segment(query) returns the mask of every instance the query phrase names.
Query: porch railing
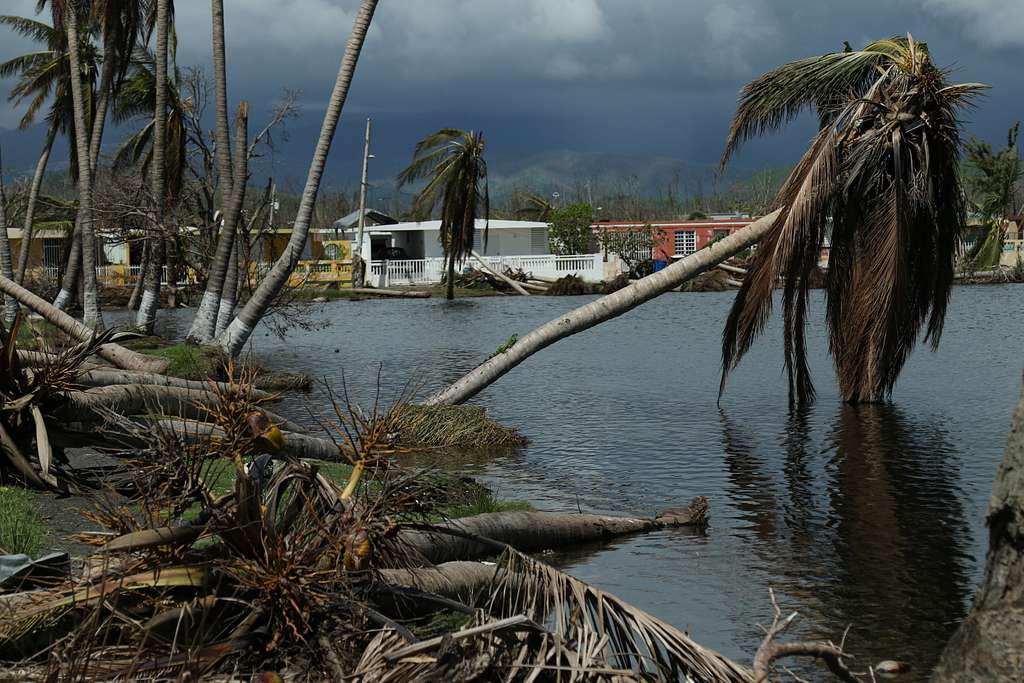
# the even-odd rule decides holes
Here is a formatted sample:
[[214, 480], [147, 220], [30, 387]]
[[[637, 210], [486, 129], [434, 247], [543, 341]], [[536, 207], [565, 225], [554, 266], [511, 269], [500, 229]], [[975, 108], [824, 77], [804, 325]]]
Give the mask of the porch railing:
[[[500, 272], [507, 268], [518, 270], [541, 277], [559, 278], [569, 274], [574, 274], [587, 281], [598, 282], [603, 279], [603, 263], [600, 253], [577, 255], [493, 256], [482, 258], [488, 266]], [[445, 260], [442, 256], [421, 259], [373, 261], [370, 266], [372, 281], [375, 285], [383, 287], [395, 285], [433, 284], [441, 281], [445, 270]], [[461, 264], [460, 269], [477, 265], [474, 258]]]

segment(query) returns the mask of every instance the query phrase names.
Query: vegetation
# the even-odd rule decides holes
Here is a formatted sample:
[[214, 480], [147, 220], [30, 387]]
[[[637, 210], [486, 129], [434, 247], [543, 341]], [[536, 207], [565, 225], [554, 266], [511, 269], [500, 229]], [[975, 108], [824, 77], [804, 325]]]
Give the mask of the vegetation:
[[487, 236], [487, 222], [490, 212], [490, 198], [487, 177], [487, 166], [484, 158], [485, 144], [482, 133], [452, 129], [442, 129], [426, 137], [417, 144], [412, 162], [398, 177], [399, 187], [420, 181], [426, 181], [425, 186], [415, 196], [412, 211], [413, 215], [423, 218], [428, 217], [440, 202], [441, 206], [440, 240], [447, 263], [446, 281], [447, 285], [446, 298], [452, 300], [454, 296], [456, 262], [465, 260], [473, 251], [478, 217], [482, 215], [484, 222], [482, 241], [486, 246]]
[[967, 257], [971, 266], [977, 269], [997, 267], [1002, 254], [1008, 219], [1016, 215], [1021, 207], [1015, 206], [1024, 171], [1017, 145], [1019, 122], [1009, 129], [1006, 148], [994, 152], [988, 143], [974, 139], [967, 143], [966, 149], [970, 172], [966, 180], [972, 207], [979, 216], [983, 234]]
[[849, 402], [879, 401], [889, 394], [923, 326], [934, 349], [939, 343], [954, 273], [954, 264], [965, 221], [959, 170], [960, 141], [958, 112], [985, 86], [975, 84], [949, 85], [945, 71], [935, 65], [926, 45], [908, 37], [875, 42], [858, 51], [836, 52], [783, 65], [745, 86], [722, 157], [723, 166], [744, 140], [781, 126], [806, 109], [814, 109], [822, 124], [814, 141], [775, 199], [782, 213], [753, 256], [749, 271], [733, 305], [724, 331], [722, 390], [729, 375], [762, 330], [769, 315], [776, 280], [783, 278], [784, 353], [793, 401], [813, 401], [814, 392], [806, 359], [805, 334], [809, 285], [828, 226], [831, 220], [830, 265], [826, 287], [828, 329], [842, 397]]
[[35, 558], [41, 549], [47, 534], [47, 527], [39, 521], [39, 507], [34, 494], [28, 489], [0, 486], [0, 554], [24, 554]]
[[591, 226], [593, 221], [592, 209], [588, 204], [578, 203], [552, 211], [549, 218], [548, 240], [551, 249], [554, 253], [566, 255], [588, 253], [593, 237]]

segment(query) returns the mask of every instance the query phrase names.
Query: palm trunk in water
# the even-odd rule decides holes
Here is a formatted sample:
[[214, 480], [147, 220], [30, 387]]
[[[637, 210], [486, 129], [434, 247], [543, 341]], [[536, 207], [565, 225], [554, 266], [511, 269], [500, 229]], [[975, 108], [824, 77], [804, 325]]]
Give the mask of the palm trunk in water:
[[151, 260], [136, 321], [136, 327], [148, 334], [152, 333], [160, 303], [160, 291], [164, 257], [166, 201], [166, 171], [165, 152], [166, 148], [167, 94], [166, 82], [168, 58], [168, 0], [157, 0], [155, 71], [155, 105], [150, 170], [152, 183], [151, 192], [154, 205], [155, 233], [151, 240], [153, 258]]
[[676, 262], [664, 269], [615, 292], [578, 308], [540, 326], [521, 338], [507, 350], [497, 354], [474, 369], [453, 384], [429, 398], [426, 403], [431, 405], [464, 403], [535, 353], [559, 340], [590, 328], [600, 323], [618, 316], [648, 301], [722, 262], [756, 243], [770, 230], [780, 212], [775, 211], [727, 237]]
[[282, 254], [237, 316], [218, 339], [218, 344], [231, 356], [237, 355], [249, 339], [255, 327], [284, 287], [299, 261], [308, 239], [308, 233], [325, 164], [366, 35], [378, 2], [374, 0], [363, 0], [343, 56], [334, 88], [329, 101], [290, 239]]
[[216, 336], [222, 334], [229, 324], [234, 316], [236, 306], [239, 277], [239, 248], [240, 236], [236, 236], [229, 265], [221, 292], [216, 327]]
[[136, 318], [136, 328], [148, 334], [152, 334], [155, 324], [157, 311], [159, 307], [161, 291], [161, 284], [164, 256], [164, 237], [155, 235], [150, 238], [150, 256], [144, 276], [143, 290]]
[[223, 215], [224, 224], [217, 242], [216, 252], [211, 266], [205, 291], [188, 336], [203, 343], [213, 340], [216, 336], [219, 312], [221, 308], [224, 295], [225, 280], [236, 240], [237, 227], [241, 217], [241, 212], [244, 202], [248, 171], [247, 166], [247, 128], [248, 102], [241, 101], [236, 118], [236, 131], [234, 168], [232, 176], [236, 182], [229, 194], [227, 205]]
[[26, 273], [30, 251], [31, 240], [34, 230], [34, 217], [40, 189], [57, 131], [55, 127], [51, 125], [48, 131], [43, 150], [37, 163], [30, 187], [24, 222], [18, 262], [17, 276], [16, 280], [18, 284], [23, 284]]
[[102, 328], [103, 323], [99, 307], [95, 260], [96, 256], [93, 224], [92, 193], [93, 189], [89, 145], [79, 52], [76, 3], [72, 2], [66, 4], [65, 17], [67, 28], [69, 65], [75, 125], [75, 138], [79, 171], [78, 187], [79, 191], [79, 208], [81, 232], [81, 262], [84, 286], [83, 305], [85, 326], [95, 329]]
[[[6, 204], [6, 196], [4, 187], [3, 176], [2, 149], [0, 152], [0, 274], [9, 279], [13, 279], [13, 270], [8, 231]], [[17, 314], [18, 306], [17, 301], [11, 296], [4, 295], [4, 320], [9, 323], [13, 321]]]

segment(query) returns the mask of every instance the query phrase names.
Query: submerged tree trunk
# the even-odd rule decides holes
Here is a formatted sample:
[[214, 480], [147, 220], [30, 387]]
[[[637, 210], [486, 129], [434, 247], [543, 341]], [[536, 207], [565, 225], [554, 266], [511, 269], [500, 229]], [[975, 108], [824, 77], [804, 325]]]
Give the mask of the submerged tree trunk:
[[1020, 680], [1024, 669], [1024, 398], [1015, 410], [1003, 460], [996, 475], [987, 515], [989, 542], [984, 578], [974, 600], [973, 608], [947, 645], [931, 680], [938, 682], [1001, 681]]
[[55, 126], [51, 125], [48, 130], [43, 149], [36, 166], [30, 187], [23, 226], [16, 280], [21, 285], [24, 281], [30, 254], [30, 249], [34, 226], [35, 211], [42, 182], [51, 152], [57, 130]]
[[[0, 274], [9, 279], [13, 279], [13, 270], [7, 220], [7, 202], [4, 185], [3, 176], [2, 149], [0, 151]], [[4, 297], [4, 311], [3, 317], [6, 323], [12, 322], [17, 314], [18, 306], [16, 299], [8, 295]]]
[[168, 55], [168, 0], [156, 0], [156, 41], [154, 86], [155, 90], [154, 122], [152, 140], [152, 156], [150, 167], [152, 185], [151, 192], [153, 204], [155, 233], [151, 240], [151, 259], [145, 280], [142, 298], [136, 319], [136, 327], [147, 334], [152, 334], [160, 304], [160, 292], [165, 252], [166, 218], [166, 166], [165, 155], [167, 139], [167, 77]]
[[[80, 342], [86, 342], [93, 338], [94, 331], [25, 288], [0, 275], [0, 292], [17, 298], [19, 303], [37, 313], [50, 323], [72, 338]], [[164, 373], [169, 365], [169, 360], [144, 355], [113, 343], [108, 343], [100, 346], [96, 354], [121, 369], [158, 373]]]
[[228, 294], [225, 290], [229, 270], [231, 266], [241, 214], [244, 203], [247, 177], [248, 103], [243, 100], [239, 105], [236, 120], [235, 157], [233, 167], [234, 186], [229, 192], [223, 218], [223, 227], [220, 232], [205, 291], [188, 336], [205, 344], [216, 337], [219, 313], [226, 304], [225, 295], [234, 300], [234, 291]]
[[[684, 527], [700, 527], [706, 524], [707, 499], [698, 496], [688, 507], [669, 510], [655, 518], [635, 518], [589, 514], [525, 511], [485, 513], [450, 521], [437, 527], [439, 531], [409, 530], [400, 533], [402, 543], [416, 550], [426, 559], [435, 564], [455, 560], [465, 560], [495, 555], [501, 552], [492, 544], [475, 540], [474, 536], [509, 545], [523, 552], [532, 552], [605, 540], [613, 537], [665, 528]], [[456, 533], [445, 533], [445, 529]]]
[[430, 405], [464, 403], [535, 353], [563, 338], [570, 336], [625, 313], [709, 269], [756, 243], [771, 227], [779, 213], [775, 211], [725, 238], [680, 260], [664, 269], [615, 292], [560, 316], [542, 325], [521, 338], [510, 348], [486, 361], [448, 387], [429, 398], [426, 403]]
[[82, 253], [81, 260], [84, 288], [83, 304], [85, 325], [93, 329], [102, 328], [103, 323], [99, 307], [95, 257], [96, 257], [94, 233], [92, 200], [93, 190], [88, 131], [86, 127], [86, 114], [79, 51], [76, 3], [66, 3], [65, 18], [68, 41], [68, 53], [75, 126], [75, 137], [79, 174], [78, 182]]
[[377, 0], [363, 0], [343, 56], [334, 88], [329, 101], [290, 239], [282, 254], [237, 316], [218, 339], [218, 344], [231, 356], [237, 355], [245, 345], [259, 321], [285, 286], [304, 250], [325, 164], [365, 38], [377, 4]]

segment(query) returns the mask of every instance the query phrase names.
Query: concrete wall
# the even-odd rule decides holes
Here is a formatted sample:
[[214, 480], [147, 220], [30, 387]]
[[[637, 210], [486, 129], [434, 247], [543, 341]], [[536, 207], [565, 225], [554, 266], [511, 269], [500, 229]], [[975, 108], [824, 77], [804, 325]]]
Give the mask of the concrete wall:
[[[489, 231], [486, 249], [484, 249], [482, 232], [478, 232], [478, 240], [479, 246], [477, 250], [481, 255], [494, 256], [514, 256], [541, 255], [550, 253], [548, 246], [546, 234], [540, 235], [534, 235], [531, 229], [497, 229]], [[422, 257], [428, 258], [443, 256], [443, 251], [439, 239], [439, 230], [431, 230], [420, 233], [395, 233], [396, 238], [403, 234], [423, 234], [423, 248]], [[407, 249], [410, 258], [420, 258]]]

